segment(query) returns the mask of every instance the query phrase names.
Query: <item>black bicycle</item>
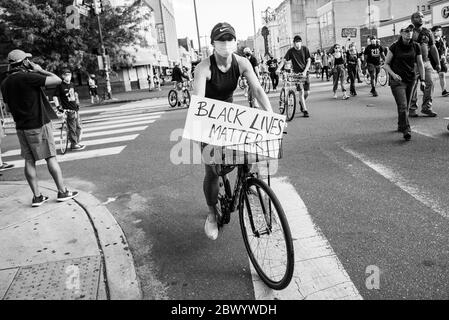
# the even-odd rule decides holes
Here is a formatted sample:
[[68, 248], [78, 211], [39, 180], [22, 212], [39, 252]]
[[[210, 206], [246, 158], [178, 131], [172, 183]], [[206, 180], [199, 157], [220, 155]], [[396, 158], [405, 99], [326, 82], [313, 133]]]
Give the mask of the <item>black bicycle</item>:
[[[285, 213], [278, 199], [270, 186], [269, 164], [267, 163], [268, 183], [261, 179], [258, 173], [251, 171], [251, 164], [271, 159], [280, 159], [282, 155], [282, 139], [230, 147], [218, 147], [212, 146], [212, 160], [210, 164], [215, 164], [215, 170], [220, 177], [219, 206], [218, 226], [221, 228], [230, 222], [232, 213], [238, 210], [239, 214], [239, 220], [245, 246], [251, 262], [263, 282], [269, 287], [275, 290], [285, 289], [291, 281], [294, 269], [294, 253], [292, 236]], [[237, 174], [233, 192], [228, 175], [237, 167]]]

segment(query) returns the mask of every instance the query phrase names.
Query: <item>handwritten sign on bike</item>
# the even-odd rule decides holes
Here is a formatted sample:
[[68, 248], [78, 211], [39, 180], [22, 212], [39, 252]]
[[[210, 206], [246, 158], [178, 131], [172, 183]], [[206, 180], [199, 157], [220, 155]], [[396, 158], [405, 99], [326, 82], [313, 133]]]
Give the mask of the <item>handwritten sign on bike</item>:
[[262, 110], [211, 99], [200, 97], [193, 95], [191, 101], [185, 125], [183, 136], [186, 139], [202, 142], [217, 146], [229, 146], [254, 143], [264, 141], [282, 139], [284, 129], [286, 122], [285, 116], [272, 113]]

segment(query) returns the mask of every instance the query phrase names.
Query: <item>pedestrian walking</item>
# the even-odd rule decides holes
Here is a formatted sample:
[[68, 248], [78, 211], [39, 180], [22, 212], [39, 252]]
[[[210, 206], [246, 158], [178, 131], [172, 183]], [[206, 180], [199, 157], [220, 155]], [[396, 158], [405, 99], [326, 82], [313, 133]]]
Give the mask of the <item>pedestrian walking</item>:
[[376, 88], [378, 80], [378, 76], [380, 72], [381, 64], [381, 60], [385, 60], [384, 49], [381, 47], [380, 42], [374, 35], [371, 39], [371, 44], [366, 47], [364, 54], [367, 65], [367, 69], [369, 73], [371, 82], [371, 89], [370, 93], [375, 97], [379, 96], [378, 95]]
[[[5, 115], [6, 111], [7, 110], [4, 110], [3, 100], [2, 95], [0, 90], [0, 105], [1, 111], [0, 113], [2, 117], [0, 119], [0, 172], [11, 169], [15, 166], [13, 164], [9, 164], [5, 162], [2, 161], [2, 154], [1, 147], [2, 137], [3, 139], [6, 135], [3, 128], [3, 116]], [[1, 173], [0, 175], [1, 177]]]
[[[441, 68], [439, 55], [435, 43], [434, 37], [431, 31], [423, 26], [424, 20], [424, 16], [422, 12], [416, 12], [411, 16], [411, 21], [415, 28], [413, 36], [413, 40], [421, 46], [421, 53], [424, 64], [426, 85], [424, 89], [423, 99], [421, 109], [421, 113], [422, 113], [429, 117], [436, 117], [437, 115], [432, 109], [432, 104], [433, 102], [432, 97], [434, 89], [434, 86], [432, 78], [434, 71], [430, 58], [431, 57], [435, 64], [435, 71], [440, 72]], [[418, 117], [417, 108], [418, 110], [418, 83], [414, 88], [410, 108], [409, 117]]]
[[310, 89], [310, 83], [309, 72], [311, 65], [312, 61], [309, 49], [303, 45], [301, 36], [297, 35], [293, 39], [294, 44], [293, 47], [288, 50], [283, 60], [277, 70], [281, 70], [287, 61], [291, 61], [293, 70], [293, 73], [302, 74], [305, 79], [304, 82], [299, 82], [297, 85], [297, 90], [299, 93], [299, 100], [302, 112], [304, 117], [309, 117], [309, 112], [306, 105], [306, 101], [309, 95]]
[[339, 82], [341, 83], [341, 87], [343, 94], [342, 100], [346, 100], [349, 99], [345, 87], [345, 78], [346, 80], [345, 72], [346, 74], [345, 67], [345, 58], [341, 47], [339, 44], [335, 44], [331, 50], [333, 70], [332, 69], [333, 81], [333, 95], [334, 99], [338, 99], [337, 91]]
[[91, 104], [94, 104], [94, 99], [96, 99], [98, 103], [100, 100], [100, 99], [98, 95], [98, 85], [96, 77], [94, 74], [92, 74], [88, 76], [88, 80], [89, 92], [91, 99]]
[[274, 56], [270, 54], [269, 59], [267, 62], [269, 74], [272, 81], [273, 89], [275, 91], [277, 91], [277, 87], [279, 84], [279, 74], [277, 73], [278, 67], [278, 60], [273, 57]]
[[417, 65], [420, 76], [420, 86], [424, 89], [426, 85], [426, 76], [420, 46], [412, 40], [414, 28], [414, 24], [409, 24], [400, 29], [400, 36], [399, 40], [390, 46], [386, 59], [384, 68], [390, 77], [390, 86], [397, 105], [398, 117], [398, 131], [403, 133], [403, 137], [408, 142], [411, 138], [411, 130], [409, 122], [409, 111], [412, 95], [416, 82], [415, 64]]
[[330, 57], [328, 52], [326, 51], [324, 51], [322, 55], [322, 62], [323, 66], [321, 72], [321, 78], [323, 82], [324, 80], [324, 75], [326, 72], [326, 80], [329, 81], [329, 76], [330, 62], [329, 64]]
[[349, 77], [350, 83], [350, 95], [352, 96], [356, 96], [357, 94], [356, 90], [355, 83], [359, 69], [361, 68], [361, 64], [355, 45], [350, 45], [348, 50], [346, 54], [346, 60]]
[[85, 149], [85, 145], [79, 144], [82, 131], [81, 122], [79, 114], [79, 105], [78, 94], [75, 90], [74, 84], [71, 82], [72, 76], [72, 72], [68, 69], [64, 69], [61, 76], [63, 80], [56, 88], [53, 95], [55, 104], [58, 108], [62, 109], [62, 111], [66, 112], [67, 119], [68, 133], [68, 138], [71, 144], [71, 151], [79, 151]]
[[43, 70], [42, 67], [29, 60], [32, 55], [16, 48], [7, 55], [10, 67], [10, 71], [6, 79], [2, 82], [1, 89], [6, 107], [11, 113], [16, 124], [16, 130], [21, 148], [21, 155], [25, 160], [25, 176], [33, 193], [32, 206], [37, 207], [50, 199], [40, 193], [36, 168], [36, 161], [46, 159], [48, 169], [58, 189], [57, 201], [66, 201], [77, 196], [78, 192], [68, 190], [64, 184], [61, 169], [56, 158], [56, 149], [54, 141], [51, 119], [57, 117], [41, 87], [59, 85], [62, 81], [58, 76], [48, 71]]
[[446, 97], [449, 96], [449, 92], [447, 91], [445, 74], [448, 72], [446, 57], [447, 55], [447, 45], [445, 39], [443, 38], [442, 27], [440, 26], [434, 26], [431, 30], [433, 33], [435, 40], [435, 44], [439, 54], [440, 58], [441, 69], [439, 73], [440, 84], [442, 91], [442, 96]]
[[161, 84], [159, 72], [158, 70], [154, 69], [153, 77], [154, 85], [155, 83], [155, 88], [159, 91], [161, 91]]

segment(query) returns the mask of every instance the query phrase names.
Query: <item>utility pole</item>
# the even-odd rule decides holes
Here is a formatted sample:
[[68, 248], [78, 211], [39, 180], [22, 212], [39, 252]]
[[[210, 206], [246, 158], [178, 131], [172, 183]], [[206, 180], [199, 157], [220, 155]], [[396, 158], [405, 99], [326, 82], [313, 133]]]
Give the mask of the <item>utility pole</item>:
[[256, 55], [257, 41], [256, 24], [255, 18], [254, 1], [255, 0], [252, 0], [252, 6], [253, 20], [254, 36], [254, 52]]
[[368, 0], [368, 6], [369, 14], [368, 12], [369, 18], [369, 27], [370, 37], [374, 36], [373, 35], [372, 31], [371, 18], [371, 2], [372, 1]]
[[101, 7], [101, 0], [93, 0], [93, 7], [94, 13], [97, 17], [98, 26], [100, 39], [101, 48], [101, 52], [105, 74], [106, 85], [107, 93], [109, 99], [112, 99], [112, 93], [110, 81], [109, 69], [109, 65], [106, 60], [106, 50], [104, 44], [101, 25], [100, 17]]
[[198, 18], [197, 13], [196, 0], [192, 0], [194, 1], [194, 7], [196, 23], [197, 35], [199, 48], [198, 46], [198, 53], [201, 54], [201, 43], [199, 29]]

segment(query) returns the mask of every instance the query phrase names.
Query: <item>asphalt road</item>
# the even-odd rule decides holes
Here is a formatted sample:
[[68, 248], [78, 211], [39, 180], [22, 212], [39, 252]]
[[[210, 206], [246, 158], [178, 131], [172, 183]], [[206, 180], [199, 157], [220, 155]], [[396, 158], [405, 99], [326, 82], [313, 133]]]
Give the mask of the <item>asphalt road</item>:
[[[447, 122], [443, 117], [449, 117], [449, 98], [436, 97], [434, 103], [438, 118], [424, 118], [410, 119], [414, 130], [411, 142], [405, 142], [397, 131], [397, 115], [389, 87], [379, 89], [380, 97], [370, 97], [368, 86], [358, 85], [358, 96], [346, 101], [333, 99], [329, 84], [314, 80], [308, 104], [311, 118], [302, 118], [300, 114], [289, 124], [284, 143], [284, 157], [275, 176], [287, 179], [301, 198], [319, 233], [326, 240], [363, 299], [449, 299], [449, 204], [448, 189], [449, 167]], [[133, 139], [126, 142], [109, 142], [108, 148], [125, 146], [118, 154], [61, 162], [68, 185], [90, 192], [105, 202], [124, 230], [134, 256], [145, 299], [180, 299], [235, 300], [256, 298], [249, 263], [242, 239], [237, 214], [215, 242], [208, 240], [202, 231], [207, 210], [202, 190], [204, 168], [199, 164], [173, 164], [170, 154], [179, 141], [179, 130], [184, 127], [186, 110], [162, 111], [144, 101], [123, 111], [99, 111], [83, 115], [84, 119], [111, 120], [105, 118], [113, 116], [117, 119], [134, 118], [137, 122], [156, 114], [157, 118]], [[379, 288], [369, 289], [366, 284], [368, 266], [376, 266], [381, 271]], [[4, 173], [0, 180], [23, 180], [22, 170], [15, 169]], [[3, 152], [17, 147], [15, 137], [8, 137], [2, 144]], [[43, 166], [38, 173], [43, 180], [51, 179]], [[240, 96], [235, 102], [245, 104], [244, 98]], [[275, 107], [278, 100], [274, 97], [270, 99]], [[301, 246], [301, 240], [294, 244]]]

